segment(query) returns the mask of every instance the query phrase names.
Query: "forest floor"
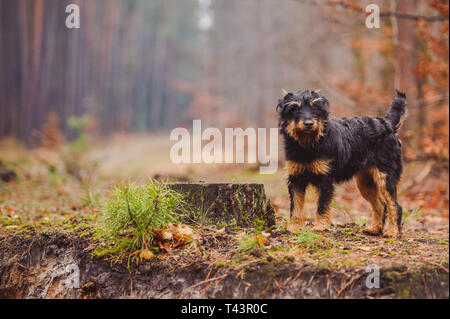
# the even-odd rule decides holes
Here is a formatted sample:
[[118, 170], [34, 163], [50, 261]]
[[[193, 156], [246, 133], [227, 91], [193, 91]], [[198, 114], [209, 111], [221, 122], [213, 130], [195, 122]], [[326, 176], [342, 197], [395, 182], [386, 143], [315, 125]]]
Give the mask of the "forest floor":
[[[2, 141], [2, 161], [17, 172], [18, 180], [0, 184], [0, 298], [132, 298], [136, 297], [177, 298], [448, 298], [449, 221], [448, 162], [428, 161], [406, 163], [399, 195], [404, 211], [402, 236], [392, 239], [364, 235], [361, 230], [370, 218], [370, 206], [360, 196], [353, 181], [339, 186], [333, 205], [333, 228], [321, 234], [308, 229], [296, 234], [286, 233], [285, 228], [289, 205], [283, 168], [273, 175], [260, 175], [254, 167], [242, 165], [174, 165], [168, 160], [169, 148], [167, 137], [129, 136], [118, 135], [113, 140], [96, 144], [94, 149], [79, 158], [76, 165], [60, 152], [44, 149], [26, 150], [11, 141]], [[130, 264], [125, 259], [121, 264], [92, 255], [98, 243], [92, 235], [101, 214], [101, 203], [108, 199], [108, 191], [113, 184], [128, 179], [142, 182], [155, 175], [176, 179], [183, 178], [191, 181], [261, 183], [265, 185], [266, 193], [276, 211], [277, 224], [274, 229], [265, 230], [192, 226], [196, 239], [179, 247], [166, 245], [150, 259]], [[67, 288], [67, 267], [74, 264], [80, 269], [80, 289]], [[376, 265], [380, 271], [380, 288], [367, 288], [368, 265]], [[306, 213], [313, 220], [316, 196], [312, 191], [307, 194]]]

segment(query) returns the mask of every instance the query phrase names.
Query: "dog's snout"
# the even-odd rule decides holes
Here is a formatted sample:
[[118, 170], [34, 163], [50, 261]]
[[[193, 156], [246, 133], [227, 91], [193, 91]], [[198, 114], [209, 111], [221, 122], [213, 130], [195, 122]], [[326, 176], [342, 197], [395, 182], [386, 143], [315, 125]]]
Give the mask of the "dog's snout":
[[307, 120], [305, 121], [304, 122], [304, 126], [309, 129], [313, 127], [314, 122], [311, 120]]

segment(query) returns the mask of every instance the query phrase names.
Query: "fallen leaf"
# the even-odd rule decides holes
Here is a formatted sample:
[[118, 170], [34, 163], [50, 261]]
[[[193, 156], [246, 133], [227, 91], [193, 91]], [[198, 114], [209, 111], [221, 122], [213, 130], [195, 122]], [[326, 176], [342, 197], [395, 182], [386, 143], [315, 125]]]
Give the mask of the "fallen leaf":
[[144, 259], [148, 260], [152, 258], [155, 255], [148, 249], [143, 249], [140, 253], [139, 255], [140, 259]]
[[185, 242], [191, 241], [191, 240], [195, 239], [193, 229], [186, 225], [174, 225], [170, 222], [166, 227], [165, 232], [169, 232], [173, 235], [173, 239], [178, 240]]
[[162, 233], [162, 238], [165, 240], [171, 240], [173, 238], [173, 234], [171, 232], [165, 231], [163, 232]]

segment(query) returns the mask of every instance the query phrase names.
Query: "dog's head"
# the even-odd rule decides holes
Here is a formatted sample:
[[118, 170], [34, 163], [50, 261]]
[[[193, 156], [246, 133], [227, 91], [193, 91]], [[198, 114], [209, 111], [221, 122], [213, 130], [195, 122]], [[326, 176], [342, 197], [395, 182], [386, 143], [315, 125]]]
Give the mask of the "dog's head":
[[324, 134], [324, 130], [329, 114], [328, 110], [329, 102], [325, 97], [317, 92], [308, 90], [303, 90], [295, 94], [286, 92], [277, 105], [277, 110], [279, 114], [279, 124], [281, 132], [293, 138], [301, 144], [305, 146], [312, 145], [318, 141]]

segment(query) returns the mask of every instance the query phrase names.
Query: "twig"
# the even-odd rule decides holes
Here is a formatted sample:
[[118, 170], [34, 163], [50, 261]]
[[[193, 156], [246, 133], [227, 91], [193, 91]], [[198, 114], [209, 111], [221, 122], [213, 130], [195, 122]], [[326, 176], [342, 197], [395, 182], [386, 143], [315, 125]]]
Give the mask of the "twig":
[[205, 280], [208, 280], [210, 276], [213, 269], [211, 268], [206, 277]]
[[285, 286], [289, 283], [290, 284], [292, 282], [296, 281], [298, 279], [302, 272], [301, 268], [293, 279], [292, 277], [291, 277], [287, 279], [284, 283], [284, 287]]
[[203, 284], [209, 282], [216, 280], [223, 279], [229, 275], [223, 275], [219, 277], [215, 277], [210, 279], [204, 280], [191, 286], [187, 287], [187, 289], [193, 288]]
[[281, 286], [278, 282], [279, 281], [275, 280], [274, 281], [276, 285], [282, 294], [283, 290]]
[[423, 273], [422, 276], [422, 281], [424, 285], [425, 289], [426, 297], [429, 298], [429, 293], [427, 284], [425, 279], [425, 275]]
[[270, 289], [271, 285], [271, 281], [269, 281], [265, 289], [262, 293], [260, 297], [258, 298], [262, 299], [264, 298], [266, 294]]
[[363, 275], [355, 275], [350, 281], [345, 284], [343, 288], [339, 291], [336, 297], [338, 298], [341, 294], [343, 292], [358, 279]]
[[26, 270], [29, 270], [29, 267], [27, 267], [17, 262], [16, 264], [20, 267]]
[[[202, 290], [202, 294], [205, 294], [207, 290], [208, 290], [212, 283], [212, 281], [210, 282], [206, 285], [204, 287]], [[211, 269], [208, 273], [205, 279], [206, 280], [208, 280], [213, 269]], [[216, 278], [218, 274], [220, 271], [221, 270], [217, 271], [217, 273], [216, 273], [214, 278]]]
[[427, 263], [438, 266], [439, 267], [448, 273], [449, 273], [449, 269], [446, 268], [442, 265], [438, 263], [427, 261]]

